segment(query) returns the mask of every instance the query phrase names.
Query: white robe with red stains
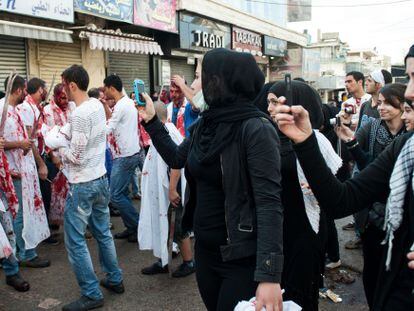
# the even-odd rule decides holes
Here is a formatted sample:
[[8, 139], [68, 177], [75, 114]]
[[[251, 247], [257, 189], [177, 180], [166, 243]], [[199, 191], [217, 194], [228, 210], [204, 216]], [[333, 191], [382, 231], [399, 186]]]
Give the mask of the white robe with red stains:
[[[168, 263], [168, 248], [167, 244], [169, 227], [168, 223], [169, 193], [169, 186], [168, 167], [151, 142], [150, 147], [143, 166], [141, 181], [142, 191], [141, 206], [138, 230], [138, 236], [139, 248], [142, 250], [153, 250], [154, 256], [161, 259], [163, 267]], [[177, 145], [183, 141], [183, 137], [177, 129], [172, 123], [166, 123], [165, 125], [172, 139]], [[181, 170], [181, 197], [184, 202], [184, 196], [186, 184], [184, 174], [184, 170]]]
[[[8, 160], [10, 172], [14, 176], [20, 176], [22, 184], [22, 201], [20, 205], [23, 209], [23, 229], [22, 236], [25, 242], [25, 249], [33, 249], [42, 241], [50, 236], [50, 232], [41, 194], [37, 170], [35, 160], [31, 150], [25, 156], [22, 149], [12, 149], [5, 152]], [[5, 124], [4, 137], [6, 141], [20, 141], [28, 138], [24, 125], [16, 109], [9, 105], [8, 110], [8, 116]], [[0, 111], [3, 111], [4, 99], [0, 100]]]

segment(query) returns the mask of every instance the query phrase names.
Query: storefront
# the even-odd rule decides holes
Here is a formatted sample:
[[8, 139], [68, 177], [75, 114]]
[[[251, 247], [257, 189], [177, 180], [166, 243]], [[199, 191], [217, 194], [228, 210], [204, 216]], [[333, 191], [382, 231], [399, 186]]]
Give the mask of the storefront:
[[[26, 78], [36, 76], [43, 78], [48, 82], [53, 74], [51, 67], [63, 63], [66, 59], [66, 49], [72, 41], [72, 31], [58, 28], [56, 21], [63, 22], [70, 24], [73, 23], [73, 0], [62, 0], [57, 3], [52, 0], [37, 1], [33, 0], [26, 1], [0, 1], [0, 89], [4, 90], [4, 80], [10, 73], [13, 69]], [[56, 54], [54, 44], [60, 45], [59, 52], [60, 52], [59, 61], [55, 62], [51, 61]], [[42, 64], [45, 66], [41, 69]], [[80, 49], [76, 52], [80, 53]]]
[[232, 28], [232, 49], [236, 51], [241, 52], [249, 53], [253, 55], [259, 67], [262, 71], [266, 78], [268, 77], [268, 70], [269, 62], [268, 58], [263, 56], [263, 35], [247, 30], [234, 26]]
[[192, 14], [180, 12], [179, 17], [179, 40], [176, 45], [171, 48], [168, 54], [161, 59], [159, 59], [157, 64], [158, 74], [155, 84], [158, 88], [164, 83], [168, 83], [172, 75], [177, 74], [184, 76], [188, 83], [192, 83], [196, 66], [199, 59], [208, 51], [215, 48], [231, 48], [231, 33], [229, 25]]
[[9, 75], [11, 71], [15, 70], [22, 76], [26, 78], [27, 76], [27, 54], [26, 41], [24, 38], [20, 38], [8, 36], [2, 36], [1, 34], [0, 39], [0, 90], [4, 91], [4, 81]]

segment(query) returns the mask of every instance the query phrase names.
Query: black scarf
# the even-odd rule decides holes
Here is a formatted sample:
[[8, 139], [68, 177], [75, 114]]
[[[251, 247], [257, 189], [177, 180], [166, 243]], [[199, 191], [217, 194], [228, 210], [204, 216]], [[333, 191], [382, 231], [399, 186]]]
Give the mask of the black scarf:
[[193, 150], [197, 158], [200, 163], [210, 163], [215, 160], [224, 148], [240, 137], [240, 132], [241, 124], [244, 120], [257, 117], [271, 118], [257, 109], [253, 102], [260, 90], [264, 82], [264, 78], [263, 74], [258, 67], [252, 55], [247, 53], [240, 53], [223, 49], [216, 49], [209, 52], [204, 56], [202, 66], [202, 85], [204, 97], [209, 109], [203, 112], [193, 131]]
[[[292, 91], [293, 99], [292, 101], [293, 105], [302, 105], [309, 113], [312, 126], [313, 129], [318, 129], [322, 126], [324, 118], [322, 110], [322, 103], [319, 94], [312, 87], [305, 83], [298, 81], [292, 81]], [[267, 100], [267, 94], [272, 93], [278, 97], [285, 96], [286, 98], [286, 86], [285, 82], [277, 82], [275, 83], [268, 83], [264, 86], [254, 102], [254, 103], [264, 114], [269, 114], [267, 109], [268, 105]], [[293, 148], [291, 140], [286, 136], [276, 127], [280, 140], [280, 154], [283, 156], [293, 152]]]

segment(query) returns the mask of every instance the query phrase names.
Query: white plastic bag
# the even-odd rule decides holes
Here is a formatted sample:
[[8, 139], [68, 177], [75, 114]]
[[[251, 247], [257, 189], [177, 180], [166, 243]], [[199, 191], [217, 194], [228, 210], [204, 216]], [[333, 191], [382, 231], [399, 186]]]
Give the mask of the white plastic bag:
[[[235, 311], [255, 311], [255, 304], [256, 298], [254, 297], [247, 301], [242, 301], [237, 304], [234, 310]], [[302, 309], [299, 305], [292, 301], [284, 301], [283, 304], [283, 311], [301, 311]], [[266, 311], [264, 307], [261, 311]]]

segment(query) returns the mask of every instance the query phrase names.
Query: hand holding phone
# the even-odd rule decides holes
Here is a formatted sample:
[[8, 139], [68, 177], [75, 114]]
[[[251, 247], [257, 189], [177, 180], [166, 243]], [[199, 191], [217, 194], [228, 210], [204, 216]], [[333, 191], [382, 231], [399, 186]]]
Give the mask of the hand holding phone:
[[145, 94], [145, 85], [143, 81], [139, 79], [135, 79], [134, 82], [134, 87], [135, 99], [138, 107], [145, 107], [146, 103], [145, 104], [145, 100], [142, 95], [144, 92]]

